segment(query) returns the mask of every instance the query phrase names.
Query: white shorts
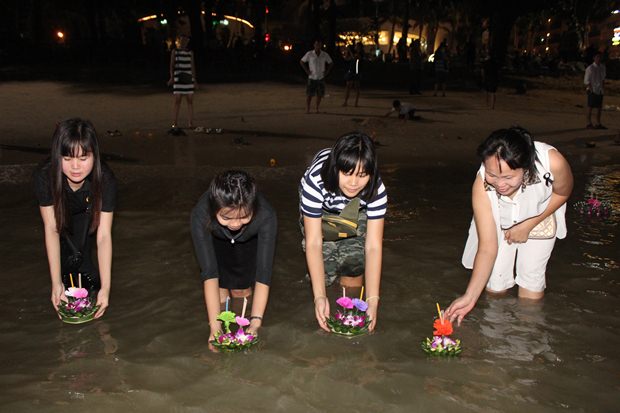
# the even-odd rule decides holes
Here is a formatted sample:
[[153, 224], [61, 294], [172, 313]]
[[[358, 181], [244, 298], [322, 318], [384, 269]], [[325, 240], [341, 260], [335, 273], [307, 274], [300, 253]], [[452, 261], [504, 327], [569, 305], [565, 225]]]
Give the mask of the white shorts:
[[[555, 243], [556, 237], [546, 240], [529, 240], [522, 244], [509, 244], [502, 238], [499, 242], [499, 247], [497, 257], [491, 275], [487, 284], [486, 288], [493, 291], [501, 291], [506, 290], [512, 287], [516, 284], [528, 290], [536, 292], [544, 291], [546, 284], [545, 278], [546, 268], [548, 262]], [[515, 259], [516, 261], [516, 279], [515, 276]]]

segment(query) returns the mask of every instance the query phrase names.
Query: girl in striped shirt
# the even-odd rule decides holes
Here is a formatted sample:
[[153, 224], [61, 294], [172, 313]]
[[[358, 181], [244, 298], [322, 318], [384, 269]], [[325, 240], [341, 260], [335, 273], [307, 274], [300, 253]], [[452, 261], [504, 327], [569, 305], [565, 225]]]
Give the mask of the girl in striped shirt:
[[[314, 295], [315, 314], [320, 327], [329, 332], [326, 320], [329, 316], [330, 310], [326, 294], [326, 284], [330, 285], [338, 277], [341, 286], [359, 291], [364, 280], [368, 305], [367, 313], [371, 321], [369, 328], [372, 332], [376, 325], [381, 273], [384, 218], [387, 206], [387, 194], [378, 172], [376, 151], [372, 140], [362, 133], [350, 133], [339, 138], [333, 148], [324, 149], [317, 154], [301, 179], [300, 196], [300, 210], [302, 217], [303, 246]], [[346, 215], [345, 224], [353, 224], [351, 228], [332, 231], [327, 223], [340, 213], [340, 218]]]
[[193, 128], [193, 93], [197, 86], [195, 74], [195, 67], [193, 53], [188, 47], [190, 38], [185, 35], [180, 35], [177, 43], [178, 47], [172, 51], [170, 62], [170, 78], [168, 82], [168, 86], [173, 86], [174, 103], [173, 116], [174, 120], [172, 126], [173, 130], [178, 127], [178, 117], [182, 99], [185, 96], [188, 108], [188, 127]]

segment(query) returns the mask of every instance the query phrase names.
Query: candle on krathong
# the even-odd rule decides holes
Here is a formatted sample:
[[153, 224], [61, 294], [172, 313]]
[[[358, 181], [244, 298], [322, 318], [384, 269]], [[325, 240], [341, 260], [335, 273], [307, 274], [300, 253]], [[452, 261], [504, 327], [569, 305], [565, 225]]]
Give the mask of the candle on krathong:
[[71, 287], [74, 288], [74, 284], [71, 272], [70, 275], [70, 279]]
[[342, 297], [345, 297], [346, 295], [346, 290], [344, 286], [342, 288]]
[[226, 300], [225, 307], [225, 311], [228, 311], [229, 309], [229, 303], [230, 297], [227, 297]]
[[82, 288], [81, 273], [78, 273], [78, 287], [81, 288]]
[[362, 286], [359, 299], [362, 300], [363, 300], [364, 288], [364, 286]]
[[243, 305], [241, 318], [244, 318], [248, 300], [246, 299], [248, 298], [244, 297], [244, 301]]
[[436, 303], [438, 314], [441, 321], [443, 324], [443, 318], [442, 313], [440, 309], [440, 307], [438, 303]]

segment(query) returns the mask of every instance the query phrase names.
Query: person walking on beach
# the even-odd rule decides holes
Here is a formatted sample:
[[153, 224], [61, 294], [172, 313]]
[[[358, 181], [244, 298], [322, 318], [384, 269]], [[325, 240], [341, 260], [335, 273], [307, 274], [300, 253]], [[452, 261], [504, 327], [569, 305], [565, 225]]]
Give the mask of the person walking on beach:
[[[587, 99], [587, 104], [588, 108], [587, 113], [587, 123], [586, 128], [605, 129], [607, 128], [601, 124], [601, 117], [604, 89], [604, 81], [606, 77], [606, 69], [605, 65], [601, 63], [602, 54], [598, 51], [594, 56], [593, 63], [589, 65], [586, 69], [584, 77], [584, 84], [586, 85]], [[591, 118], [593, 109], [596, 109], [596, 124], [592, 123]]]
[[253, 296], [251, 307], [249, 332], [256, 335], [262, 323], [268, 299], [272, 274], [277, 230], [277, 218], [274, 210], [263, 195], [258, 191], [254, 179], [245, 171], [228, 170], [213, 178], [208, 189], [201, 197], [191, 213], [191, 231], [195, 252], [200, 265], [203, 283], [204, 297], [209, 321], [211, 341], [222, 328], [221, 323], [217, 319], [222, 306], [229, 297], [243, 298]]
[[352, 89], [355, 91], [355, 107], [358, 107], [360, 91], [360, 68], [361, 60], [359, 55], [352, 44], [345, 48], [344, 58], [345, 64], [345, 72], [344, 79], [346, 83], [345, 98], [344, 102], [342, 106], [347, 106], [350, 93]]
[[472, 201], [474, 214], [461, 263], [473, 272], [464, 295], [453, 301], [446, 311], [446, 315], [452, 321], [457, 318], [459, 324], [475, 305], [483, 290], [493, 294], [503, 294], [517, 283], [519, 298], [538, 300], [543, 297], [546, 284], [546, 267], [554, 247], [556, 238], [565, 239], [567, 232], [565, 220], [566, 202], [573, 189], [573, 176], [569, 165], [564, 157], [552, 146], [533, 140], [528, 132], [521, 128], [515, 128], [495, 130], [478, 148], [477, 153], [481, 163], [472, 188]]
[[422, 60], [422, 56], [420, 40], [416, 39], [411, 43], [410, 48], [409, 65], [410, 79], [410, 83], [409, 94], [414, 94], [418, 95], [421, 94], [421, 90]]
[[486, 92], [486, 105], [491, 109], [495, 109], [496, 97], [496, 93], [498, 88], [499, 78], [499, 69], [495, 59], [492, 57], [488, 57], [483, 63], [483, 73], [484, 85]]
[[435, 73], [434, 96], [437, 96], [438, 90], [440, 86], [442, 90], [442, 96], [445, 97], [446, 83], [448, 75], [449, 68], [448, 57], [447, 45], [445, 40], [443, 40], [437, 49], [434, 54], [434, 69]]
[[[108, 307], [111, 284], [112, 254], [112, 224], [117, 192], [116, 181], [112, 172], [100, 157], [97, 135], [92, 122], [76, 118], [60, 122], [53, 135], [50, 158], [43, 162], [34, 172], [34, 188], [44, 226], [45, 244], [52, 286], [51, 299], [54, 308], [57, 312], [61, 301], [67, 301], [66, 290], [79, 282], [92, 296], [96, 296], [96, 306], [100, 306], [95, 314], [95, 318], [101, 317]], [[97, 265], [93, 261], [91, 254], [93, 243], [97, 246]]]
[[387, 193], [378, 171], [376, 151], [372, 139], [366, 135], [356, 132], [341, 136], [332, 148], [327, 148], [318, 152], [302, 177], [300, 185], [300, 205], [302, 242], [314, 298], [315, 315], [320, 327], [329, 332], [326, 321], [331, 313], [325, 289], [337, 279], [343, 288], [356, 291], [352, 296], [357, 296], [364, 282], [368, 305], [367, 314], [371, 321], [370, 332], [376, 327], [381, 277], [384, 219], [387, 208]]
[[182, 98], [185, 97], [188, 109], [188, 127], [193, 128], [193, 95], [197, 85], [193, 52], [188, 48], [190, 39], [187, 35], [180, 35], [177, 44], [177, 48], [173, 49], [171, 55], [169, 68], [170, 74], [168, 85], [173, 87], [173, 92], [174, 100], [172, 129], [178, 129], [178, 119]]
[[306, 104], [307, 113], [310, 113], [310, 109], [312, 97], [316, 95], [316, 113], [319, 113], [319, 107], [321, 100], [325, 94], [325, 83], [324, 79], [329, 73], [333, 64], [331, 57], [324, 51], [322, 51], [322, 42], [318, 39], [314, 41], [314, 48], [305, 54], [300, 61], [300, 64], [308, 76], [306, 92], [307, 97]]

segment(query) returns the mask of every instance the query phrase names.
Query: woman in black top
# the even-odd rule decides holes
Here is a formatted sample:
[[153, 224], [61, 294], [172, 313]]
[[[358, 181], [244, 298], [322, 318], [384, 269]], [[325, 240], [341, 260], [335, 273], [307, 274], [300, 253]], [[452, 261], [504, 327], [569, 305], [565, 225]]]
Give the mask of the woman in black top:
[[210, 342], [221, 329], [221, 323], [217, 320], [221, 304], [226, 302], [228, 297], [250, 297], [254, 285], [254, 296], [251, 308], [249, 332], [256, 333], [262, 324], [262, 319], [267, 303], [273, 265], [277, 227], [277, 221], [275, 211], [261, 194], [257, 192], [255, 182], [250, 175], [242, 171], [226, 171], [216, 176], [212, 181], [208, 190], [200, 198], [191, 215], [191, 229], [194, 246], [201, 269], [205, 299], [211, 332], [209, 340]]
[[[113, 173], [100, 159], [98, 142], [95, 129], [89, 121], [76, 118], [59, 123], [53, 136], [50, 158], [41, 164], [34, 174], [35, 191], [40, 207], [40, 211], [44, 224], [46, 249], [52, 285], [51, 301], [57, 311], [61, 300], [66, 301], [65, 289], [71, 286], [70, 277], [71, 273], [75, 284], [81, 278], [82, 286], [97, 295], [96, 304], [100, 307], [94, 318], [102, 317], [108, 305], [111, 282], [112, 242], [111, 230], [116, 199], [116, 183]], [[93, 263], [91, 255], [92, 245], [96, 238], [98, 266]]]

